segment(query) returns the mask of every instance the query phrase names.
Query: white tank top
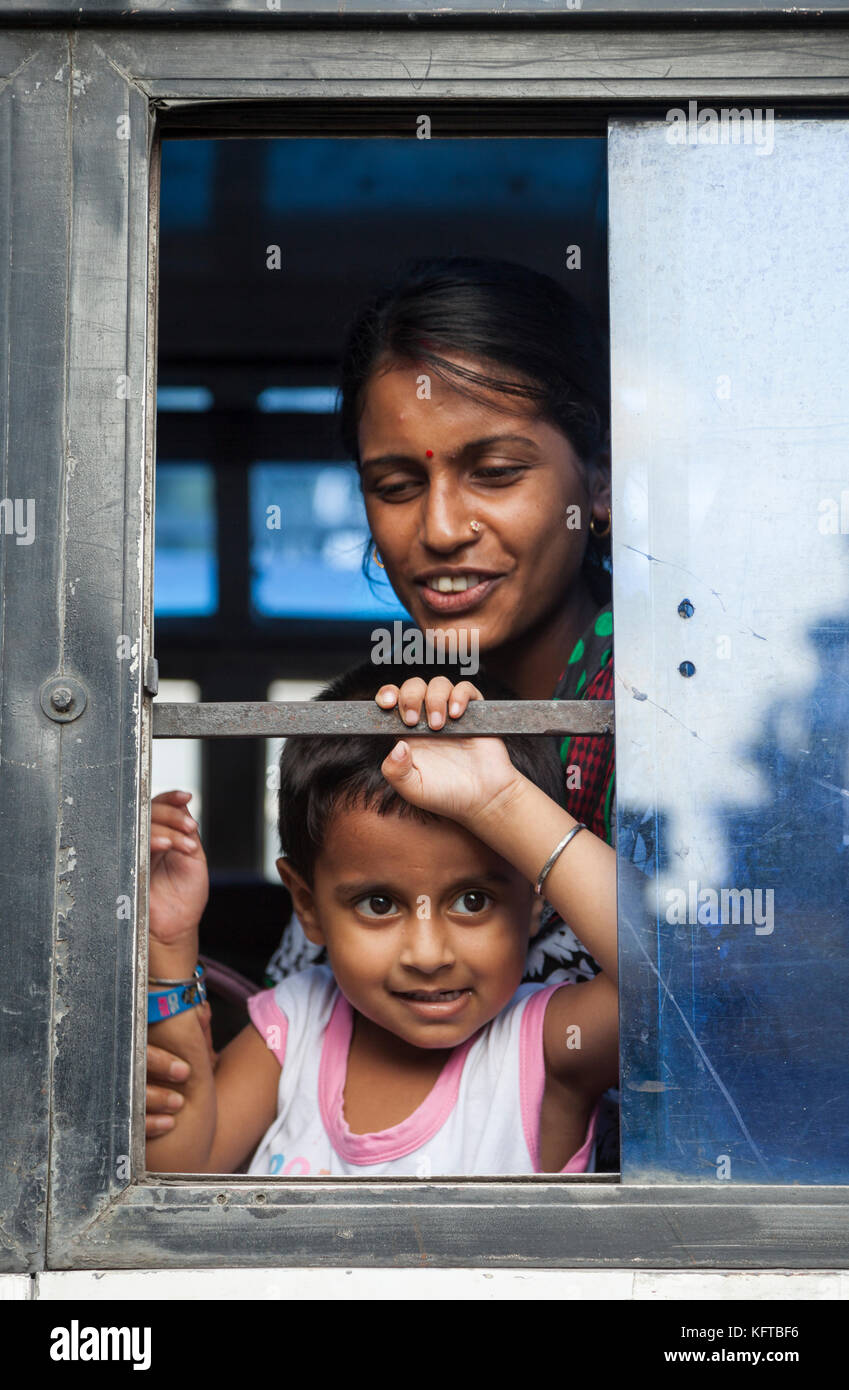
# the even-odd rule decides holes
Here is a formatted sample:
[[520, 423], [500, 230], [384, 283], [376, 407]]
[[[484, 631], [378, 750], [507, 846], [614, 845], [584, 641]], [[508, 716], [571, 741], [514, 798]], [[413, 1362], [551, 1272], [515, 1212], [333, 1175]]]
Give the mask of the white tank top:
[[[565, 985], [523, 984], [498, 1016], [452, 1052], [428, 1096], [408, 1118], [387, 1130], [369, 1134], [352, 1134], [343, 1115], [343, 1097], [353, 1018], [351, 1006], [338, 989], [330, 967], [322, 964], [296, 973], [248, 1000], [251, 1019], [281, 1064], [276, 1118], [260, 1143], [248, 1169], [248, 1175], [305, 1176], [331, 1175], [432, 1177], [539, 1173], [539, 1120], [545, 1082], [543, 1028], [546, 1005], [553, 992]], [[584, 1142], [561, 1172], [592, 1172], [596, 1110], [590, 1120]]]

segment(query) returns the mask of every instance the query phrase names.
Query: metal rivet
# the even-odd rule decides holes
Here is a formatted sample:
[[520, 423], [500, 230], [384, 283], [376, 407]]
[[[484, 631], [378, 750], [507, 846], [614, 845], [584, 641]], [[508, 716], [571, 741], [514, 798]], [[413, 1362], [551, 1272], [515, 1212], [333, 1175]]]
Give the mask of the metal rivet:
[[685, 598], [679, 603], [677, 611], [682, 618], [689, 618], [693, 616], [694, 611], [694, 607], [692, 603], [689, 599]]
[[39, 694], [41, 709], [53, 721], [63, 723], [74, 721], [81, 715], [86, 708], [88, 700], [88, 692], [83, 682], [74, 676], [64, 674], [51, 677], [41, 686]]
[[696, 668], [691, 661], [684, 661], [679, 664], [678, 670], [683, 677], [692, 677], [695, 673]]

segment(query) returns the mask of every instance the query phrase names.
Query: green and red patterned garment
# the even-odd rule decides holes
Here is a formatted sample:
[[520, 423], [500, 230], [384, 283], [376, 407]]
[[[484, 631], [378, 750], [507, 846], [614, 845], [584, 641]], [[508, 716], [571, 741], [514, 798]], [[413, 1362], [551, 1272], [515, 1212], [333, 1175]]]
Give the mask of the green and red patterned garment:
[[[595, 834], [612, 844], [613, 836], [611, 819], [614, 782], [613, 740], [607, 737], [571, 736], [562, 741], [560, 753], [566, 772], [568, 809], [579, 821], [583, 821]], [[558, 681], [554, 698], [563, 700], [590, 699], [611, 700], [613, 696], [612, 634], [613, 630], [612, 608], [609, 604], [600, 610], [592, 626], [576, 644]]]
[[[601, 838], [612, 844], [614, 840], [613, 823], [615, 768], [613, 738], [598, 736], [569, 736], [562, 741], [560, 751], [566, 785], [565, 804], [570, 813]], [[592, 624], [575, 645], [555, 688], [553, 699], [613, 699], [613, 633], [612, 608], [609, 603], [599, 611]], [[531, 942], [524, 980], [529, 981], [588, 980], [600, 969], [566, 923], [547, 905], [539, 932]]]

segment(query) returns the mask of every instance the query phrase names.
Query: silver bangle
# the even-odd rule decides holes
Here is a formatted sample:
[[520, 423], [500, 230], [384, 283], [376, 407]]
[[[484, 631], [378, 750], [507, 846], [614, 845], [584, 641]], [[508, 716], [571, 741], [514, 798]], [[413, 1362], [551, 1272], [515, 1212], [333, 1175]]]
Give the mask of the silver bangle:
[[151, 986], [180, 987], [178, 986], [189, 987], [195, 985], [201, 980], [204, 974], [204, 967], [198, 963], [193, 974], [189, 979], [180, 979], [176, 980], [164, 979], [148, 976], [148, 985]]
[[534, 891], [536, 895], [541, 895], [543, 883], [554, 864], [569, 843], [580, 830], [589, 828], [583, 823], [577, 823], [558, 844], [544, 865], [537, 880]]

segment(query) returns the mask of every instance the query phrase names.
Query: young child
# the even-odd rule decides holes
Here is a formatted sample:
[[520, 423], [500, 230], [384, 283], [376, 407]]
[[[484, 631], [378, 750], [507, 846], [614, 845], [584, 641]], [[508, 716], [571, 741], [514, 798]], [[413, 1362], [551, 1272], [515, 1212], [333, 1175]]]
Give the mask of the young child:
[[[158, 1172], [233, 1172], [250, 1157], [249, 1175], [459, 1176], [588, 1171], [598, 1100], [618, 1075], [615, 852], [556, 804], [562, 777], [552, 741], [525, 737], [387, 739], [339, 736], [287, 740], [281, 757], [279, 870], [309, 941], [326, 947], [329, 965], [314, 966], [251, 998], [251, 1023], [222, 1051], [214, 1071], [198, 1007], [150, 1025], [150, 1042], [184, 1059], [190, 1069], [177, 1122], [170, 1131], [148, 1139], [147, 1166]], [[197, 964], [197, 927], [207, 893], [206, 865], [194, 823], [177, 795], [153, 808], [150, 973], [156, 980], [187, 980]], [[538, 928], [536, 883], [603, 968], [591, 982], [574, 985], [520, 985], [529, 940]], [[432, 729], [461, 714], [478, 690], [442, 679], [427, 685], [426, 704]], [[318, 698], [363, 699], [363, 672], [344, 677]]]

